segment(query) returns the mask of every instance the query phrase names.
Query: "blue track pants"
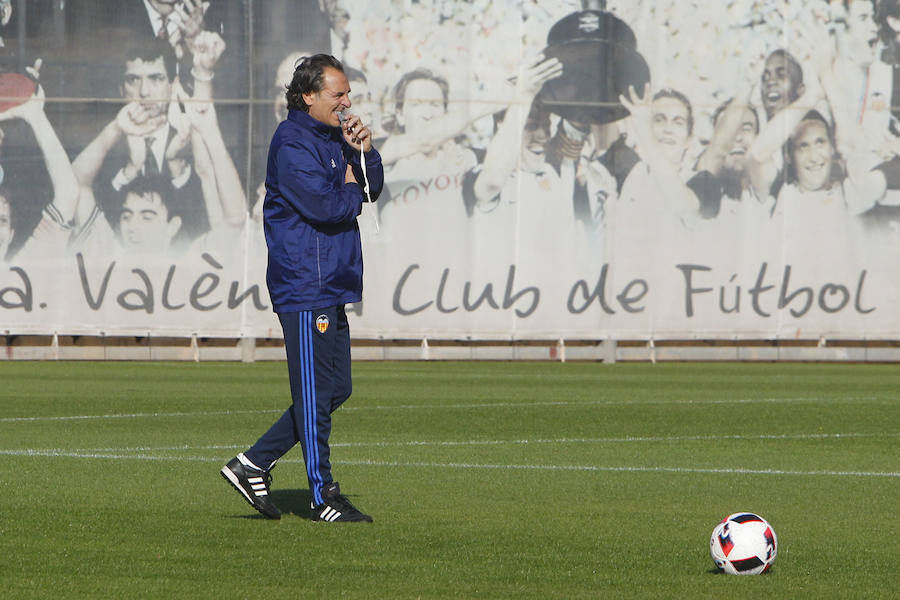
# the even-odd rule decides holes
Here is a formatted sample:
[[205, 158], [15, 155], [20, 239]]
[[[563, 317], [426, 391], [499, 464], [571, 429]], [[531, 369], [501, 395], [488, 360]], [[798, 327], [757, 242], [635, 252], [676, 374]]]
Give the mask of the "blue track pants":
[[336, 306], [316, 310], [279, 314], [285, 340], [292, 404], [272, 426], [244, 455], [256, 465], [266, 470], [299, 442], [302, 448], [312, 500], [315, 505], [323, 504], [322, 493], [323, 487], [332, 481], [330, 461], [329, 437], [331, 430], [331, 415], [352, 393], [349, 327], [344, 307]]

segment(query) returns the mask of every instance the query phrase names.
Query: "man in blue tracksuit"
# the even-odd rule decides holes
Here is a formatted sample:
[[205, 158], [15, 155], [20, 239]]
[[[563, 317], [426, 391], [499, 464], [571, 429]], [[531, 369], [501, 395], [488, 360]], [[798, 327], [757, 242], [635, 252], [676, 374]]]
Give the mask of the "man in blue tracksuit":
[[276, 461], [299, 442], [302, 448], [311, 495], [312, 519], [330, 522], [373, 520], [356, 509], [342, 493], [331, 475], [329, 443], [332, 413], [351, 395], [350, 335], [344, 305], [362, 300], [362, 253], [357, 217], [365, 200], [375, 200], [383, 187], [383, 170], [379, 153], [372, 147], [370, 130], [354, 115], [344, 116], [343, 111], [350, 108], [349, 84], [340, 62], [332, 56], [320, 54], [305, 58], [297, 66], [286, 92], [289, 114], [275, 132], [269, 149], [264, 207], [264, 227], [268, 250], [267, 282], [273, 306], [283, 327], [293, 404], [251, 448], [232, 459], [220, 472], [256, 510], [269, 518], [280, 519], [280, 512], [269, 498], [270, 472]]

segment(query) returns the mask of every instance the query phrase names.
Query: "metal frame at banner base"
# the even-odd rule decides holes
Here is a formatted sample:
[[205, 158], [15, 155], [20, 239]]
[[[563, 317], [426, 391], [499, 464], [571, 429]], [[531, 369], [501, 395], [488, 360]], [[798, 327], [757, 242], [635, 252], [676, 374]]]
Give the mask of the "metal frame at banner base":
[[[835, 362], [900, 363], [900, 340], [802, 339], [607, 339], [530, 339], [526, 340], [436, 339], [423, 338], [419, 339], [371, 338], [353, 339], [351, 352], [354, 360], [385, 361], [424, 360], [597, 362], [609, 364], [619, 362], [732, 361], [761, 362]], [[280, 361], [285, 359], [283, 339], [277, 338], [219, 338], [194, 335], [188, 337], [77, 335], [7, 335], [0, 335], [0, 360], [183, 361], [231, 361], [235, 362]]]

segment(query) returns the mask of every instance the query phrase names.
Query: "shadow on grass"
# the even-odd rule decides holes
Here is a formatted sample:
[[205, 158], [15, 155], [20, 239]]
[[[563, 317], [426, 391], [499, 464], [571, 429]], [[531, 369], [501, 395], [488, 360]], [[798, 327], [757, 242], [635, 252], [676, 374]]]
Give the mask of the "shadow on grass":
[[311, 496], [309, 489], [290, 489], [288, 490], [271, 490], [269, 495], [272, 502], [281, 510], [283, 514], [289, 514], [305, 518], [311, 518], [311, 510], [310, 508]]
[[[726, 575], [726, 572], [722, 569], [714, 567], [708, 571], [706, 571], [710, 574], [715, 575]], [[771, 568], [757, 575], [764, 575], [764, 576], [768, 575], [772, 572]]]
[[[307, 519], [311, 518], [310, 500], [311, 496], [308, 489], [295, 489], [291, 490], [276, 490], [270, 491], [270, 499], [282, 513], [282, 515], [292, 515]], [[235, 514], [230, 518], [257, 520], [269, 520], [267, 517], [256, 511], [245, 502], [244, 505], [250, 512], [246, 514]]]

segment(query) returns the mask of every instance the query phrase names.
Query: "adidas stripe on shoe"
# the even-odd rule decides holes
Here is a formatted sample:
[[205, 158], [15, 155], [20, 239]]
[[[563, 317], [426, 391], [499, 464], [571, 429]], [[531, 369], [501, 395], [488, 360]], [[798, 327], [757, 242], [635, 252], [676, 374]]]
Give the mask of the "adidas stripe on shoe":
[[316, 521], [333, 522], [373, 522], [372, 517], [361, 512], [351, 503], [347, 497], [341, 494], [337, 482], [333, 482], [328, 484], [323, 492], [323, 504], [316, 506], [311, 506], [312, 512], [312, 520]]
[[273, 519], [280, 519], [281, 515], [280, 511], [269, 499], [268, 493], [271, 482], [271, 471], [263, 471], [250, 468], [241, 463], [237, 456], [226, 464], [221, 470], [222, 475], [244, 498], [253, 508], [268, 518]]
[[332, 522], [338, 519], [343, 514], [335, 509], [327, 505], [322, 505], [325, 507], [322, 511], [318, 516], [319, 520]]

